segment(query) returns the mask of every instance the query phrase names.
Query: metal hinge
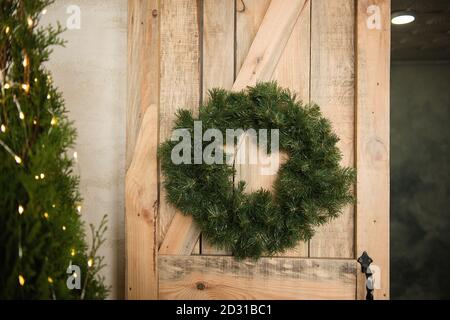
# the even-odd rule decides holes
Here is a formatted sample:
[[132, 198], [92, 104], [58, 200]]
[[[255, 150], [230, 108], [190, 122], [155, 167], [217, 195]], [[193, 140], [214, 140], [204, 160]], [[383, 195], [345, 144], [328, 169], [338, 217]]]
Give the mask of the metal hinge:
[[367, 253], [365, 250], [362, 255], [358, 258], [358, 262], [361, 266], [361, 272], [365, 274], [366, 280], [366, 300], [374, 300], [373, 291], [373, 280], [372, 276], [373, 274], [370, 268], [370, 265], [373, 261]]

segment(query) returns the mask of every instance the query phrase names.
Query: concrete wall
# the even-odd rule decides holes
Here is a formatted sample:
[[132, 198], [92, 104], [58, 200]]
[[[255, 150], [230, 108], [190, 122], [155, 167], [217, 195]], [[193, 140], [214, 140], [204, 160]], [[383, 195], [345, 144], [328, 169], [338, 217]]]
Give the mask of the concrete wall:
[[450, 298], [450, 278], [448, 274], [450, 266], [450, 143], [450, 63], [393, 63], [391, 74], [391, 291], [391, 298], [411, 299]]
[[100, 253], [106, 257], [107, 268], [103, 272], [108, 284], [112, 286], [111, 298], [123, 298], [124, 286], [124, 184], [125, 162], [125, 130], [127, 39], [127, 0], [56, 0], [43, 17], [41, 24], [59, 20], [65, 27], [69, 18], [69, 27], [76, 27], [76, 21], [70, 20], [75, 11], [67, 12], [74, 4], [80, 9], [81, 17], [80, 29], [67, 30], [63, 36], [68, 42], [65, 48], [56, 48], [48, 65], [53, 74], [55, 82], [63, 93], [67, 107], [78, 131], [77, 148], [79, 161], [77, 170], [81, 178], [81, 191], [84, 201], [82, 212], [83, 218], [87, 223], [98, 223], [105, 213], [109, 216], [109, 229], [107, 233], [107, 241]]

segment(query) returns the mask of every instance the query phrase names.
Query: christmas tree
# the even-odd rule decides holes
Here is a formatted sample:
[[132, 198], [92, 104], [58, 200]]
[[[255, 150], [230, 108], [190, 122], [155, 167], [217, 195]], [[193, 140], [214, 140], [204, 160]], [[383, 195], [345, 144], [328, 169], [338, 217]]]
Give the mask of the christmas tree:
[[80, 217], [81, 199], [78, 190], [78, 177], [71, 171], [77, 156], [72, 150], [76, 135], [73, 124], [69, 121], [61, 94], [53, 84], [51, 75], [44, 65], [49, 58], [52, 46], [65, 44], [59, 37], [62, 31], [61, 26], [39, 26], [39, 18], [51, 0], [0, 0], [0, 213], [0, 299], [104, 299], [109, 291], [98, 271], [104, 266], [102, 257], [97, 257], [97, 250], [104, 240], [106, 225], [105, 218], [97, 230], [91, 226], [93, 243], [90, 249], [86, 243], [84, 225]]

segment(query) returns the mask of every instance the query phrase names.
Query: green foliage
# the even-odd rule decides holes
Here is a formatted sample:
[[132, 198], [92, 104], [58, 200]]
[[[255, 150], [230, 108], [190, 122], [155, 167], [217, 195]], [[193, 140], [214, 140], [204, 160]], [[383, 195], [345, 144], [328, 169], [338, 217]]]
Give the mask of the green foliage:
[[[3, 127], [0, 136], [0, 299], [101, 299], [107, 297], [108, 291], [98, 273], [102, 266], [101, 258], [96, 257], [98, 242], [102, 243], [105, 227], [103, 223], [94, 235], [95, 242], [89, 253], [85, 240], [84, 226], [77, 210], [81, 200], [78, 190], [78, 178], [72, 173], [73, 161], [67, 154], [74, 143], [76, 136], [72, 123], [68, 120], [62, 96], [54, 86], [49, 72], [43, 64], [49, 59], [52, 45], [62, 45], [63, 41], [58, 36], [63, 31], [61, 27], [38, 27], [39, 17], [42, 10], [52, 2], [48, 0], [0, 0], [0, 123]], [[69, 290], [66, 284], [68, 276], [66, 270], [70, 263], [80, 267], [83, 286], [80, 290]], [[90, 269], [87, 262], [92, 259], [94, 264]], [[19, 207], [23, 207], [23, 213], [19, 213]]]
[[[317, 105], [302, 105], [290, 91], [279, 87], [274, 82], [257, 84], [245, 91], [235, 93], [219, 89], [211, 90], [209, 101], [200, 108], [198, 119], [193, 117], [191, 111], [182, 110], [178, 112], [174, 129], [188, 129], [193, 137], [195, 120], [201, 120], [204, 129], [215, 128], [220, 129], [225, 137], [225, 129], [280, 129], [280, 150], [287, 153], [289, 160], [280, 167], [274, 186], [273, 194], [267, 190], [261, 189], [250, 194], [245, 193], [245, 182], [241, 181], [234, 185], [235, 171], [232, 165], [220, 164], [174, 164], [171, 159], [172, 148], [179, 142], [169, 140], [160, 145], [159, 154], [164, 176], [164, 185], [167, 192], [167, 200], [185, 214], [192, 215], [203, 233], [212, 244], [220, 248], [231, 250], [236, 258], [258, 258], [263, 255], [272, 255], [293, 247], [300, 241], [307, 241], [314, 235], [314, 227], [321, 225], [338, 216], [344, 206], [353, 202], [354, 198], [351, 188], [355, 177], [354, 169], [340, 167], [341, 153], [336, 145], [339, 139], [333, 132], [329, 121], [323, 117]], [[209, 143], [203, 142], [203, 149]]]

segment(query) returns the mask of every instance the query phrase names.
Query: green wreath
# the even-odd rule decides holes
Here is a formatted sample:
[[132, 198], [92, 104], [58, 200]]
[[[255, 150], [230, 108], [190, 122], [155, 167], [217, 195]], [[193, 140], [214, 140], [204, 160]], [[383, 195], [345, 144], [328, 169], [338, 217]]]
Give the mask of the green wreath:
[[[336, 144], [339, 139], [333, 132], [329, 121], [323, 117], [317, 105], [302, 105], [289, 90], [280, 88], [275, 82], [261, 83], [240, 92], [231, 92], [221, 89], [210, 90], [210, 100], [200, 108], [198, 117], [194, 118], [192, 111], [178, 110], [174, 129], [183, 129], [194, 135], [194, 121], [202, 121], [203, 129], [215, 128], [224, 133], [226, 129], [279, 129], [279, 150], [288, 154], [288, 161], [280, 166], [272, 193], [267, 190], [261, 189], [250, 194], [245, 193], [245, 182], [234, 183], [235, 171], [234, 166], [227, 164], [194, 164], [194, 155], [188, 155], [191, 163], [176, 164], [171, 160], [172, 150], [180, 142], [168, 140], [160, 145], [159, 152], [167, 200], [184, 214], [193, 216], [201, 231], [213, 246], [231, 251], [236, 258], [258, 258], [263, 255], [272, 255], [293, 247], [300, 241], [307, 241], [314, 235], [314, 227], [321, 225], [338, 216], [345, 205], [354, 202], [352, 187], [355, 175], [355, 169], [340, 167], [341, 153]], [[201, 142], [202, 150], [211, 142]], [[195, 144], [192, 140], [191, 149], [195, 149]]]

